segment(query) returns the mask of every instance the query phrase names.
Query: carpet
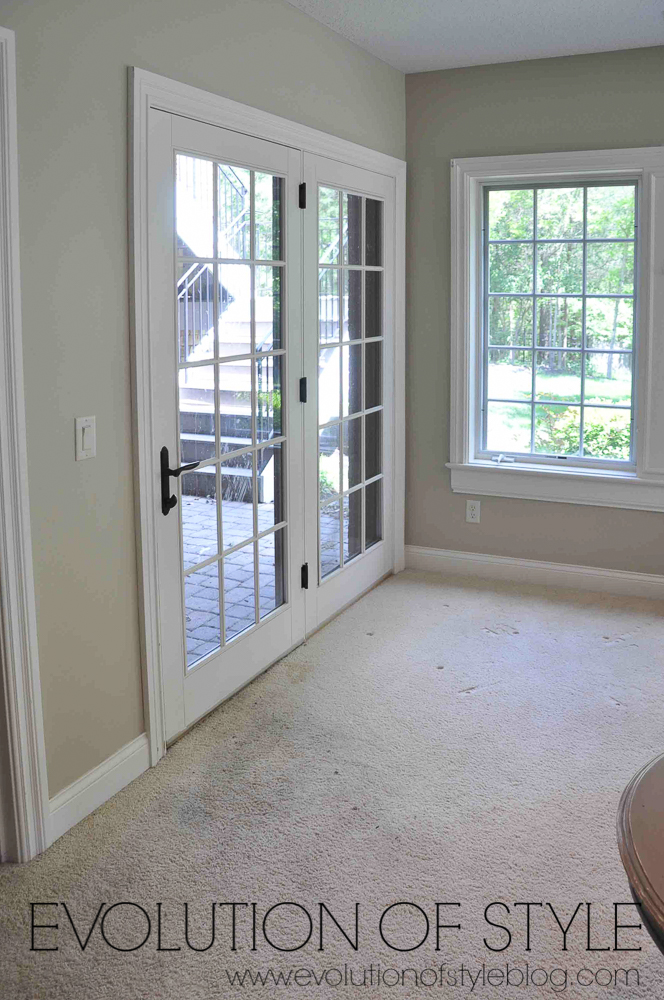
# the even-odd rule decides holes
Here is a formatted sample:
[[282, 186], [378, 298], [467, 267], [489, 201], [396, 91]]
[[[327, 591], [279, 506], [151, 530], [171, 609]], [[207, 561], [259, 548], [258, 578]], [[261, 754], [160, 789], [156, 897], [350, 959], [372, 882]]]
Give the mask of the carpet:
[[[616, 924], [638, 924], [635, 908], [613, 906], [631, 900], [616, 846], [615, 815], [622, 788], [641, 765], [664, 749], [663, 607], [658, 601], [458, 579], [408, 571], [386, 581], [195, 727], [160, 762], [28, 865], [0, 868], [0, 996], [15, 1000], [210, 1000], [231, 997], [457, 997], [506, 998], [553, 996], [656, 998], [664, 995], [664, 960], [644, 931], [618, 928], [617, 945], [641, 951], [615, 951]], [[59, 926], [35, 931], [35, 947], [59, 950], [30, 951], [32, 902], [60, 904], [35, 908], [34, 923]]]

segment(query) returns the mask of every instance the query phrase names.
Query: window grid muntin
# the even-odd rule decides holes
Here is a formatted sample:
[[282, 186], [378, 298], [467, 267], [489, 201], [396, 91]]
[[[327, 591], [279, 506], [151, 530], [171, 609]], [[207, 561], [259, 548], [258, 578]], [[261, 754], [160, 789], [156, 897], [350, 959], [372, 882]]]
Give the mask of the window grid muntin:
[[[482, 189], [482, 335], [478, 342], [481, 350], [480, 455], [497, 456], [500, 451], [487, 449], [488, 403], [519, 403], [531, 407], [531, 452], [505, 451], [501, 454], [532, 463], [549, 463], [553, 460], [581, 466], [624, 469], [635, 465], [635, 430], [637, 361], [636, 334], [637, 329], [639, 240], [639, 202], [640, 186], [638, 178], [624, 177], [596, 180], [591, 178], [511, 184], [485, 184]], [[630, 406], [590, 403], [585, 402], [585, 357], [593, 353], [630, 354], [632, 358]], [[629, 186], [634, 189], [634, 237], [587, 237], [588, 221], [587, 202], [589, 188]], [[582, 390], [579, 404], [535, 399], [536, 354], [539, 350], [582, 354], [581, 374]], [[594, 243], [632, 243], [633, 278], [631, 295], [622, 291], [615, 293], [587, 293], [587, 246]], [[613, 349], [587, 348], [587, 301], [593, 299], [624, 299], [632, 302], [632, 349]], [[627, 459], [603, 458], [584, 455], [584, 411], [586, 407], [630, 412], [630, 454]], [[538, 238], [538, 190], [573, 188], [583, 188], [583, 237], [560, 238]], [[538, 243], [582, 243], [582, 291], [561, 293], [539, 292], [537, 286]], [[578, 348], [559, 348], [541, 347], [537, 344], [538, 300], [546, 298], [582, 299], [582, 346]], [[556, 405], [580, 410], [579, 454], [563, 455], [534, 451], [535, 425], [535, 409], [536, 405]], [[488, 366], [489, 350], [528, 350], [531, 354], [531, 400], [488, 399]], [[491, 191], [533, 190], [533, 235], [531, 239], [490, 239], [489, 196]], [[532, 292], [490, 292], [489, 249], [491, 245], [505, 245], [528, 244], [533, 247]], [[489, 341], [489, 303], [492, 298], [526, 298], [532, 300], [532, 345], [491, 345]]]
[[[213, 174], [212, 194], [213, 198], [213, 257], [203, 257], [179, 253], [177, 223], [174, 228], [175, 260], [177, 363], [176, 395], [179, 388], [179, 371], [207, 366], [214, 367], [214, 411], [215, 457], [203, 460], [196, 472], [214, 467], [216, 496], [217, 554], [187, 568], [182, 567], [183, 601], [183, 615], [186, 615], [184, 585], [186, 578], [214, 563], [218, 564], [218, 592], [220, 628], [219, 645], [190, 663], [185, 649], [185, 667], [188, 672], [199, 667], [212, 655], [259, 626], [268, 618], [287, 607], [289, 602], [288, 583], [288, 546], [283, 544], [283, 567], [284, 601], [261, 619], [260, 605], [259, 540], [288, 527], [286, 519], [258, 533], [258, 500], [257, 455], [259, 450], [279, 444], [281, 448], [281, 485], [282, 510], [287, 510], [288, 479], [286, 472], [287, 411], [284, 405], [284, 390], [287, 384], [287, 353], [284, 347], [269, 351], [258, 351], [256, 343], [255, 278], [256, 266], [271, 266], [286, 269], [286, 229], [284, 225], [286, 193], [284, 177], [276, 173], [269, 175], [281, 179], [280, 238], [282, 258], [276, 261], [256, 256], [257, 240], [255, 213], [255, 169], [182, 150], [175, 152], [175, 172], [177, 177], [177, 157], [181, 155], [212, 163]], [[181, 265], [192, 264], [209, 264], [212, 268], [214, 338], [214, 353], [212, 357], [194, 362], [180, 360], [180, 334], [178, 310], [178, 270]], [[250, 170], [249, 256], [234, 258], [217, 257], [219, 224], [218, 167], [235, 166]], [[219, 267], [225, 264], [250, 267], [250, 303], [251, 351], [235, 356], [220, 356]], [[251, 373], [251, 444], [228, 452], [221, 452], [219, 366], [235, 361], [248, 361]], [[223, 550], [223, 501], [221, 487], [222, 465], [244, 454], [252, 454], [252, 502], [253, 536]], [[227, 557], [249, 545], [254, 545], [254, 624], [227, 639], [224, 579], [224, 562]], [[256, 429], [257, 402], [256, 362], [267, 360], [271, 357], [281, 357], [281, 435], [259, 441]], [[281, 309], [281, 344], [286, 343], [285, 328], [287, 320], [286, 283], [283, 279], [280, 283]], [[178, 425], [177, 446], [178, 464], [182, 464], [181, 449], [181, 433]], [[180, 536], [182, 540], [182, 519], [180, 515]], [[180, 413], [178, 398], [175, 412]]]
[[[336, 263], [318, 260], [317, 329], [318, 355], [324, 350], [334, 347], [339, 349], [339, 417], [318, 424], [317, 458], [318, 476], [317, 490], [318, 504], [318, 571], [319, 583], [330, 578], [343, 570], [344, 566], [362, 557], [368, 549], [381, 542], [382, 538], [366, 547], [366, 486], [383, 479], [384, 472], [365, 480], [366, 464], [365, 415], [383, 410], [383, 380], [384, 358], [381, 354], [381, 404], [365, 411], [366, 373], [366, 344], [384, 342], [384, 335], [366, 337], [366, 272], [384, 273], [384, 265], [366, 265], [366, 201], [370, 196], [361, 195], [360, 242], [361, 265], [345, 263], [344, 242], [344, 195], [355, 193], [342, 188], [335, 188], [325, 184], [318, 184], [316, 203], [318, 223], [317, 230], [317, 254], [320, 259], [320, 189], [336, 190], [338, 203], [338, 259]], [[338, 472], [339, 492], [322, 500], [320, 493], [320, 430], [335, 426], [339, 427], [339, 467]], [[343, 417], [343, 346], [361, 345], [361, 410]], [[321, 312], [320, 307], [320, 273], [324, 269], [337, 271], [337, 302], [339, 334], [337, 340], [322, 341], [320, 337]], [[361, 288], [361, 337], [343, 339], [344, 315], [343, 311], [344, 271], [359, 270], [363, 273]], [[339, 565], [322, 576], [321, 511], [335, 504], [339, 505]], [[360, 440], [361, 454], [361, 481], [350, 489], [344, 490], [344, 469], [343, 425], [357, 419], [361, 424]], [[362, 489], [361, 522], [361, 551], [349, 560], [344, 560], [344, 540], [343, 507], [344, 498]], [[380, 229], [380, 259], [384, 261], [384, 226], [381, 206]], [[384, 433], [381, 423], [381, 439], [379, 444], [381, 471], [384, 467]], [[381, 286], [380, 323], [382, 331], [385, 290], [384, 281]], [[384, 501], [381, 493], [380, 531], [382, 536], [382, 506]], [[370, 200], [377, 201], [383, 206], [383, 200], [371, 197]]]

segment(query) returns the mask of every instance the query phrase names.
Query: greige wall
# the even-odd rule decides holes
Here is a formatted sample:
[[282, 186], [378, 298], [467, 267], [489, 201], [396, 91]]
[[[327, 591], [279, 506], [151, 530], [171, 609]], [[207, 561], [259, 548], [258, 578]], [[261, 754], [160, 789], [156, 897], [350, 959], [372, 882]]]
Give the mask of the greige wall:
[[445, 462], [449, 461], [450, 293], [450, 158], [459, 157], [659, 145], [664, 143], [664, 47], [459, 69], [407, 76], [407, 154], [409, 174], [408, 224], [407, 468], [406, 539], [409, 544], [664, 574], [664, 514], [532, 501], [482, 497], [481, 524], [465, 524], [465, 495], [452, 494]]
[[[29, 470], [41, 672], [50, 795], [55, 794], [143, 731], [133, 511], [128, 285], [127, 199], [127, 66], [136, 65], [403, 158], [405, 137], [403, 76], [281, 0], [5, 0], [0, 9], [0, 23], [17, 33], [21, 252]], [[97, 458], [79, 463], [74, 462], [74, 416], [97, 416]]]

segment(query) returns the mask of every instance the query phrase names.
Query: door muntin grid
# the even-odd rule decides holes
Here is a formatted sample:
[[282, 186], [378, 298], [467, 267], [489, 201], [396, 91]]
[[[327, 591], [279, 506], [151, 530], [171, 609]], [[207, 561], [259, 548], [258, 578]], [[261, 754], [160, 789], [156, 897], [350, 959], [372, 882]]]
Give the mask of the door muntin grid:
[[[638, 181], [634, 179], [484, 186], [483, 214], [483, 333], [482, 337], [481, 446], [478, 455], [528, 456], [528, 462], [572, 461], [576, 465], [623, 468], [634, 464], [638, 253]], [[495, 238], [490, 229], [490, 194], [510, 196], [510, 192], [532, 194], [532, 218], [529, 233], [521, 233], [518, 238]], [[494, 343], [490, 310], [512, 301], [527, 309], [531, 318], [523, 342]], [[491, 286], [490, 259], [493, 247], [524, 253], [521, 279], [525, 285], [509, 291], [497, 291]], [[623, 233], [600, 231], [589, 200], [599, 192], [623, 194], [630, 209], [622, 217]], [[529, 385], [522, 385], [520, 392], [496, 392], [497, 379], [491, 377], [497, 356], [509, 355], [519, 361], [519, 353], [530, 372]], [[571, 258], [579, 257], [570, 269], [571, 282], [563, 290], [546, 287], [540, 274], [542, 253], [559, 248]], [[566, 219], [567, 232], [547, 232], [546, 197], [560, 192], [578, 194], [578, 209]], [[567, 386], [564, 399], [547, 393], [541, 373], [572, 357], [579, 373], [574, 385]], [[524, 424], [523, 433], [512, 441], [490, 440], [490, 420], [501, 408], [519, 412], [515, 420]], [[560, 343], [542, 343], [551, 324], [547, 311], [549, 303], [558, 323], [562, 310], [576, 312], [576, 334]], [[538, 439], [538, 412], [554, 426], [560, 417], [571, 420], [571, 444], [563, 448], [555, 433], [550, 436], [555, 447], [546, 446], [546, 433]], [[602, 282], [601, 254], [613, 247], [621, 247], [623, 266], [616, 287], [611, 290], [612, 271], [607, 268]], [[622, 399], [608, 401], [595, 383], [608, 380], [619, 367], [626, 368]], [[608, 445], [597, 446], [591, 438], [602, 438], [597, 425], [614, 423], [607, 435]], [[603, 332], [597, 314], [607, 309], [614, 315]], [[540, 198], [545, 205], [543, 226], [540, 217]], [[611, 432], [619, 436], [619, 443], [611, 446]], [[606, 364], [606, 380], [596, 370]], [[623, 331], [616, 339], [617, 325]]]
[[199, 468], [182, 476], [180, 488], [180, 524], [183, 560], [183, 599], [187, 669], [191, 669], [287, 604], [286, 436], [284, 394], [286, 381], [285, 316], [285, 182], [282, 176], [185, 153], [175, 153], [176, 247], [176, 310], [180, 465], [200, 460]]
[[384, 281], [383, 254], [383, 201], [326, 185], [319, 185], [317, 198], [319, 279], [318, 312], [319, 368], [318, 379], [318, 513], [319, 582], [328, 579], [382, 540], [383, 480], [383, 311]]

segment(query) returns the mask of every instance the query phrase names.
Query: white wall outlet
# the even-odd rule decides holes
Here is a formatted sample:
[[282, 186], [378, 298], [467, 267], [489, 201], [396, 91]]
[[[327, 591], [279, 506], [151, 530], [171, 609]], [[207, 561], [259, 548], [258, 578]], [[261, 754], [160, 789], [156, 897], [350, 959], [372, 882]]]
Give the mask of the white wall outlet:
[[78, 461], [90, 458], [95, 457], [96, 453], [96, 420], [95, 416], [90, 416], [86, 417], [80, 417], [75, 419], [75, 459]]
[[467, 500], [466, 505], [466, 521], [469, 523], [480, 523], [480, 514], [481, 502], [476, 500]]

